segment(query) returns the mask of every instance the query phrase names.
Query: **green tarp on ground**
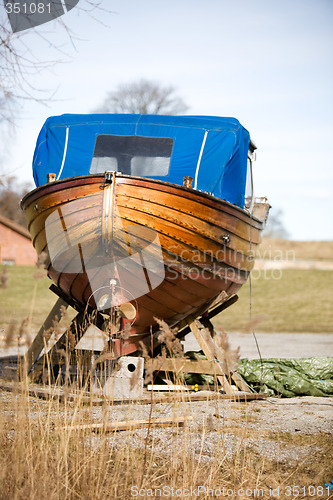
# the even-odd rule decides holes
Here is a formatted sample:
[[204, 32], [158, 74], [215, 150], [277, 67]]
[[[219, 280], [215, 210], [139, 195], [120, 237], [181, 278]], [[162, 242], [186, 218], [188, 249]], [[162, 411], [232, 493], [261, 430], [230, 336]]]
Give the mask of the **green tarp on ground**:
[[[333, 357], [315, 357], [313, 358], [287, 359], [276, 358], [257, 360], [249, 360], [246, 358], [240, 360], [237, 371], [254, 391], [263, 393], [273, 396], [293, 397], [298, 396], [333, 396]], [[210, 384], [214, 383], [214, 377], [208, 375], [192, 374], [186, 374], [185, 379], [188, 384]], [[192, 359], [198, 357], [201, 359], [206, 359], [202, 352], [195, 352], [185, 353]]]
[[313, 358], [287, 359], [272, 359], [255, 360], [241, 359], [239, 363], [238, 372], [254, 390], [266, 393], [271, 396], [282, 396], [286, 397], [305, 396], [333, 396], [333, 357], [315, 357]]

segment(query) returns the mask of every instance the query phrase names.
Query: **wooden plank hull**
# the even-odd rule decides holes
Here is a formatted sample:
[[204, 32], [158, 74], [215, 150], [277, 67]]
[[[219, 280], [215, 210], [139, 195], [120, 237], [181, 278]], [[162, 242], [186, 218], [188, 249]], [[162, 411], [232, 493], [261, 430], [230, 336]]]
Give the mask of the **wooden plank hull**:
[[131, 331], [134, 341], [147, 334], [156, 326], [156, 317], [163, 319], [172, 327], [190, 314], [196, 315], [196, 311], [215, 302], [226, 300], [244, 284], [253, 266], [252, 256], [259, 242], [264, 223], [236, 206], [195, 190], [159, 181], [116, 174], [108, 183], [103, 174], [71, 178], [48, 184], [32, 191], [22, 201], [33, 243], [38, 253], [46, 256], [49, 276], [61, 290], [81, 303], [101, 308], [101, 301], [106, 300], [112, 288], [112, 306], [130, 301], [135, 307], [137, 312]]

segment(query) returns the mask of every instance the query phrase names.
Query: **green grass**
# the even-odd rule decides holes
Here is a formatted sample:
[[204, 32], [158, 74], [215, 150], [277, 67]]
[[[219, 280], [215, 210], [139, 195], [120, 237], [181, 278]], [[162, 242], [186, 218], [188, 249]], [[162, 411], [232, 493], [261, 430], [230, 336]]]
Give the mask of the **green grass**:
[[[10, 322], [15, 321], [19, 324], [26, 318], [31, 317], [31, 332], [37, 331], [45, 319], [56, 300], [56, 296], [48, 289], [51, 284], [51, 280], [46, 277], [39, 279], [34, 279], [34, 274], [37, 270], [33, 267], [23, 266], [8, 266], [9, 278], [8, 288], [0, 288], [0, 329], [6, 328]], [[0, 266], [0, 273], [4, 267]]]
[[[261, 272], [258, 279], [259, 272], [255, 269], [252, 280], [252, 318], [259, 321], [255, 325], [255, 330], [265, 332], [333, 332], [333, 271], [287, 269]], [[249, 282], [239, 291], [239, 301], [213, 320], [215, 325], [228, 331], [244, 331], [250, 320], [250, 289]]]
[[[309, 270], [289, 270], [261, 272], [258, 279], [258, 271], [254, 272], [252, 280], [252, 319], [260, 321], [255, 326], [255, 331], [276, 332], [333, 332], [333, 271]], [[31, 332], [37, 331], [49, 312], [56, 300], [56, 296], [48, 289], [52, 281], [46, 277], [39, 279], [34, 279], [35, 267], [16, 267], [9, 267], [10, 278], [9, 287], [0, 290], [0, 328], [6, 328], [11, 321], [15, 320], [19, 323], [31, 315]], [[239, 301], [213, 320], [217, 327], [222, 327], [227, 331], [242, 331], [249, 324], [250, 296], [249, 281], [245, 286], [239, 291]]]

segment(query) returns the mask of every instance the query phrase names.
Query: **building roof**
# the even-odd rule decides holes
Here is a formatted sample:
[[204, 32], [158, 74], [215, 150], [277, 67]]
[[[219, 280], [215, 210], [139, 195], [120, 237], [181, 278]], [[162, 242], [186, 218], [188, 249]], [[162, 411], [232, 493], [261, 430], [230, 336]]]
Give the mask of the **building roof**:
[[4, 216], [0, 215], [0, 223], [21, 235], [31, 240], [31, 237], [29, 232], [25, 227], [20, 224], [19, 224]]

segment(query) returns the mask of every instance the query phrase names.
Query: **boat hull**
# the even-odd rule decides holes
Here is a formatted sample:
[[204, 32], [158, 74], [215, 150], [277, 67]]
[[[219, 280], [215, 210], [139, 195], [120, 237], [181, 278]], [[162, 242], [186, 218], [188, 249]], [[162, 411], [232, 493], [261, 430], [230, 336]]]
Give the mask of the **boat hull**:
[[164, 319], [171, 327], [190, 315], [196, 316], [197, 312], [207, 310], [212, 304], [224, 301], [237, 292], [245, 282], [253, 266], [253, 255], [260, 240], [260, 233], [264, 226], [263, 222], [236, 206], [195, 190], [155, 180], [116, 174], [108, 177], [102, 174], [71, 178], [47, 184], [29, 193], [21, 202], [26, 215], [29, 231], [38, 254], [45, 256], [49, 276], [64, 293], [82, 304], [100, 309], [112, 290], [110, 307], [131, 301], [137, 311], [130, 330], [132, 341], [137, 342], [156, 327], [156, 318]]

